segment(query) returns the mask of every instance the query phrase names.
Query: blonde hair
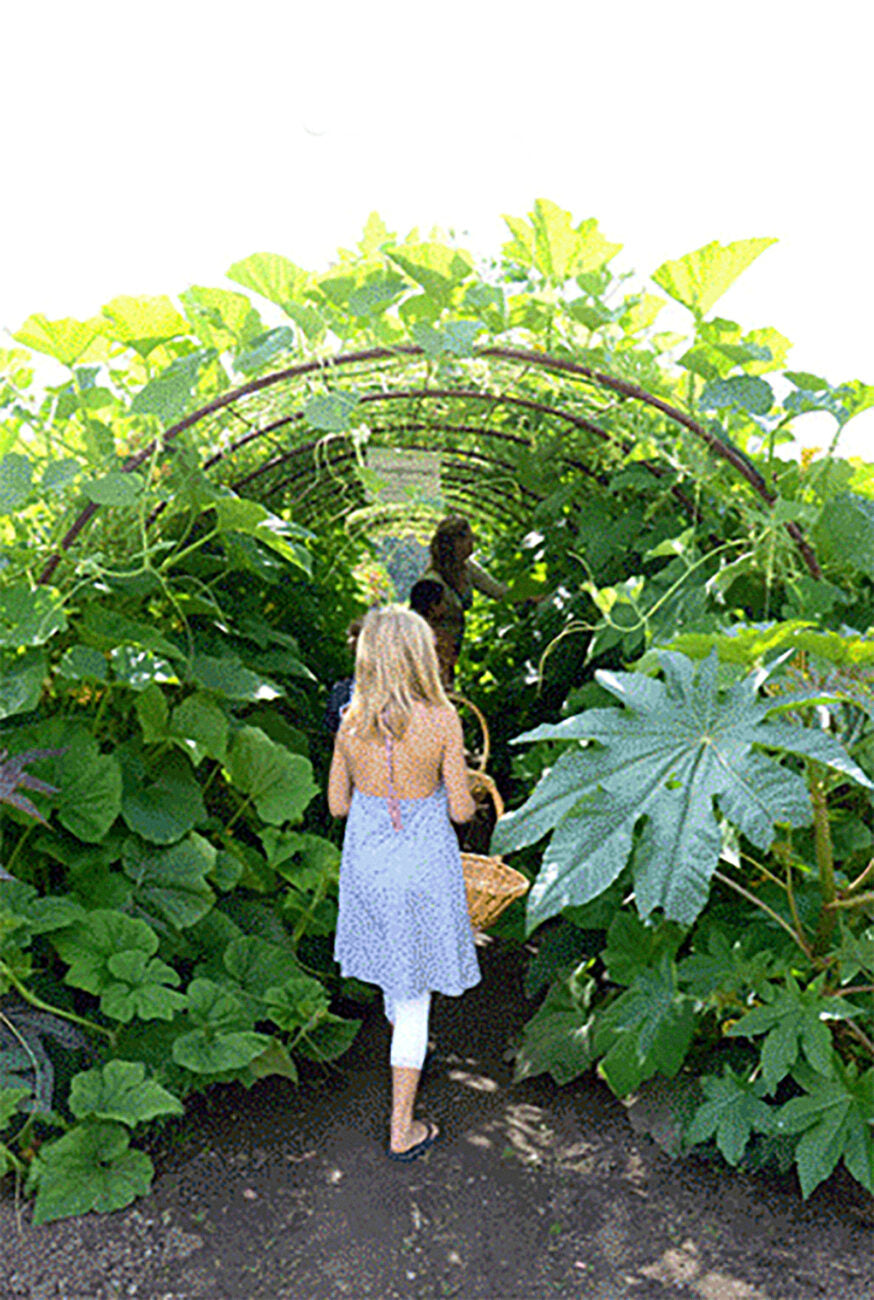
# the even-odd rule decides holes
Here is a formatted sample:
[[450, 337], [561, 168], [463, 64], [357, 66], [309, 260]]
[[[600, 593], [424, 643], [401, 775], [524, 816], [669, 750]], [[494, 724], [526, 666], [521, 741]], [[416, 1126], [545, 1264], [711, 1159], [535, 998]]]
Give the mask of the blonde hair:
[[357, 644], [354, 694], [343, 720], [343, 727], [366, 739], [389, 734], [396, 739], [401, 738], [407, 729], [415, 701], [451, 708], [441, 681], [432, 628], [420, 615], [396, 603], [371, 611], [365, 618]]

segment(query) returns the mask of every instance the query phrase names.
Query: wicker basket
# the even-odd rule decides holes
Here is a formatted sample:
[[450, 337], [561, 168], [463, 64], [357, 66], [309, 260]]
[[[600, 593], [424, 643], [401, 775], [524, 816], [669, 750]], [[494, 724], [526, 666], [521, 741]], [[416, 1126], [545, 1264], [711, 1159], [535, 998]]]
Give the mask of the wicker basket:
[[[502, 857], [466, 852], [461, 855], [471, 925], [477, 929], [484, 929], [495, 922], [501, 913], [514, 901], [526, 893], [530, 883], [526, 876], [504, 863]], [[493, 802], [497, 820], [503, 815], [504, 805], [495, 783], [485, 770], [490, 750], [490, 738], [485, 718], [479, 709], [470, 701], [454, 693], [451, 697], [454, 703], [470, 708], [477, 718], [483, 733], [483, 748], [478, 767], [469, 771], [477, 778], [479, 786], [487, 791]]]

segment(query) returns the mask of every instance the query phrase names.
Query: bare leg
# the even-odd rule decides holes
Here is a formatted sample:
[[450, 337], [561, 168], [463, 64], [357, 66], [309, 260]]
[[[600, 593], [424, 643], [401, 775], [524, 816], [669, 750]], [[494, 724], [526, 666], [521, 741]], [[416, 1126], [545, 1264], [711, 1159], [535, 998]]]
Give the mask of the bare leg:
[[421, 1070], [405, 1067], [392, 1067], [392, 1108], [390, 1146], [393, 1152], [402, 1152], [424, 1140], [428, 1133], [428, 1127], [421, 1121], [412, 1119]]
[[392, 1109], [390, 1131], [390, 1149], [397, 1154], [416, 1145], [428, 1136], [429, 1127], [413, 1118], [415, 1102], [421, 1074], [421, 1068], [426, 1052], [430, 993], [426, 992], [416, 998], [404, 1000], [393, 1000], [387, 1010], [394, 1022], [390, 1060], [392, 1069]]

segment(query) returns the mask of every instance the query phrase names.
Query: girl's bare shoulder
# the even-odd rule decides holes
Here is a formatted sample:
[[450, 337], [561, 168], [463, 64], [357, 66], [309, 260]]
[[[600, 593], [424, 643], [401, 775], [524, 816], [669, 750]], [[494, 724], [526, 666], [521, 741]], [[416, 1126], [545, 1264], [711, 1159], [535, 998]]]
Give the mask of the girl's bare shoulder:
[[454, 728], [457, 723], [457, 715], [455, 709], [450, 705], [441, 705], [422, 702], [416, 702], [413, 707], [415, 719], [418, 725], [424, 729], [438, 735], [442, 736]]

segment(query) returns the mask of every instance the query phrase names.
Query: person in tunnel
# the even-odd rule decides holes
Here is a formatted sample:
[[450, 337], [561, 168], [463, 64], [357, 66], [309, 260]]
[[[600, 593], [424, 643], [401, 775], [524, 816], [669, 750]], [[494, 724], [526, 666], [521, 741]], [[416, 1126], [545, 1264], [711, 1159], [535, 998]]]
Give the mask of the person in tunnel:
[[423, 576], [426, 580], [439, 582], [444, 590], [444, 605], [439, 615], [429, 620], [434, 627], [452, 638], [457, 658], [461, 651], [465, 625], [465, 613], [471, 607], [474, 588], [494, 599], [502, 599], [507, 595], [508, 587], [493, 578], [472, 559], [476, 539], [470, 523], [466, 517], [459, 515], [449, 515], [439, 522], [430, 542], [430, 564]]
[[[354, 688], [354, 675], [339, 680], [333, 684], [330, 690], [324, 716], [324, 725], [329, 732], [336, 734], [343, 716], [350, 703]], [[349, 623], [346, 635], [346, 646], [354, 661], [357, 645], [357, 641], [363, 622], [363, 618], [356, 618]]]
[[415, 583], [410, 591], [410, 608], [426, 620], [431, 628], [434, 638], [441, 679], [445, 688], [451, 687], [458, 655], [455, 637], [449, 630], [442, 625], [447, 613], [447, 597], [444, 586], [441, 582], [432, 579], [424, 578]]
[[355, 669], [355, 693], [337, 733], [328, 786], [328, 805], [333, 816], [347, 817], [339, 879], [339, 905], [334, 954], [344, 975], [379, 985], [383, 991], [386, 1014], [393, 1027], [391, 1040], [392, 1102], [388, 1156], [395, 1160], [412, 1160], [431, 1147], [440, 1135], [436, 1124], [414, 1119], [414, 1105], [427, 1045], [430, 1002], [433, 991], [456, 997], [479, 982], [480, 975], [467, 908], [461, 857], [451, 822], [467, 822], [475, 812], [464, 756], [460, 720], [442, 688], [432, 631], [419, 614], [392, 604], [368, 613], [359, 637]]

